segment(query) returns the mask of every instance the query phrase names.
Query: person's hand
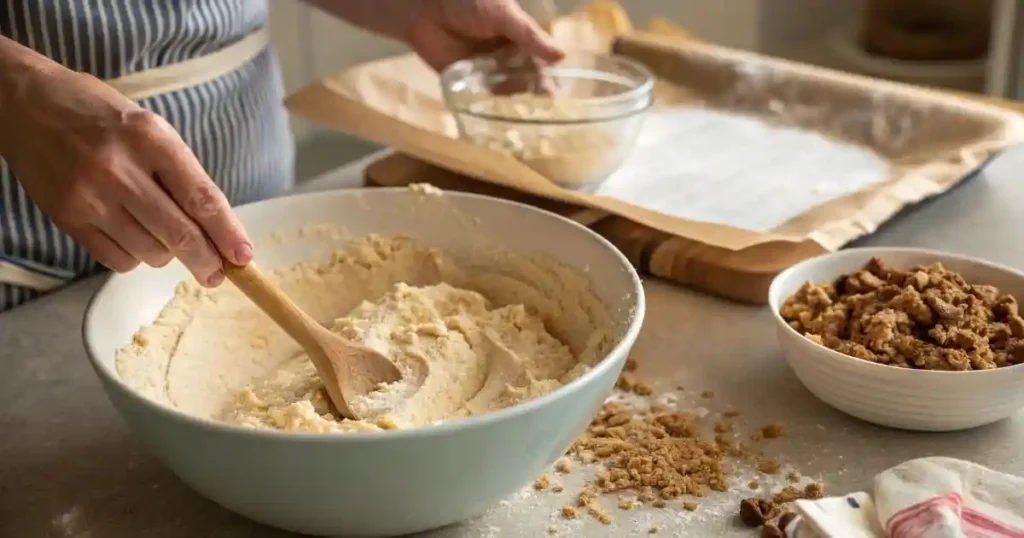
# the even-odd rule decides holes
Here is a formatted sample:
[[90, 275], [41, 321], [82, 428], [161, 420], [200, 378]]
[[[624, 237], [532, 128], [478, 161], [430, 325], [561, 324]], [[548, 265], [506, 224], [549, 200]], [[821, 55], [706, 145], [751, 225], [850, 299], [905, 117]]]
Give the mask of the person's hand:
[[102, 264], [118, 272], [127, 272], [142, 263], [159, 268], [176, 256], [203, 285], [215, 286], [224, 279], [221, 257], [242, 266], [252, 259], [252, 245], [224, 196], [177, 133], [161, 117], [142, 108], [97, 79], [49, 62], [0, 76], [0, 151], [33, 201], [63, 230], [84, 246]]
[[305, 0], [309, 3], [361, 27], [405, 42], [429, 65], [439, 71], [456, 61], [481, 53], [490, 52], [505, 46], [548, 63], [558, 62], [565, 54], [536, 21], [525, 12], [515, 0]]
[[565, 54], [536, 21], [525, 12], [515, 0], [425, 0], [406, 31], [405, 39], [413, 50], [427, 63], [438, 71], [452, 63], [479, 53], [488, 52], [509, 45], [514, 49], [545, 62], [551, 63], [561, 60]]

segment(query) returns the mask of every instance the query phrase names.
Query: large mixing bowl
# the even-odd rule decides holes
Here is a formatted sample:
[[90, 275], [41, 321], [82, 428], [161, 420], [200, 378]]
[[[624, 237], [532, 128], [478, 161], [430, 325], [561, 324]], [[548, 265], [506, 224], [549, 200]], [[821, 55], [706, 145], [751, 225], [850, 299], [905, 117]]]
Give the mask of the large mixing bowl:
[[472, 517], [530, 482], [565, 452], [609, 394], [640, 330], [645, 306], [640, 279], [625, 258], [607, 241], [585, 228], [553, 214], [524, 205], [476, 195], [450, 193], [433, 197], [404, 189], [373, 189], [297, 195], [240, 207], [237, 212], [256, 243], [257, 261], [267, 269], [319, 258], [341, 243], [329, 233], [306, 233], [290, 241], [280, 241], [280, 232], [323, 229], [318, 225], [331, 224], [355, 238], [370, 233], [407, 235], [459, 257], [481, 242], [498, 245], [511, 252], [546, 255], [587, 272], [594, 291], [609, 307], [616, 323], [616, 343], [607, 356], [581, 377], [548, 395], [493, 413], [418, 429], [352, 434], [306, 434], [251, 430], [198, 419], [153, 402], [124, 384], [115, 370], [115, 351], [130, 342], [134, 331], [154, 320], [187, 272], [177, 263], [162, 269], [141, 268], [130, 273], [112, 276], [94, 297], [85, 315], [84, 336], [87, 353], [109, 397], [131, 428], [166, 466], [202, 495], [243, 516], [282, 529], [320, 536], [392, 536], [426, 530]]

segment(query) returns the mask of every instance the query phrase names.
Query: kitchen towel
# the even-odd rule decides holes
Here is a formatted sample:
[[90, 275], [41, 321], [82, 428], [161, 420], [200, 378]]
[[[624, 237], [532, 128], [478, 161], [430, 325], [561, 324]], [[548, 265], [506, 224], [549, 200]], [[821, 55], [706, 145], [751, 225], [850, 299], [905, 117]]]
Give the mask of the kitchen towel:
[[969, 462], [951, 458], [929, 457], [909, 461], [887, 470], [875, 477], [873, 494], [862, 492], [816, 500], [801, 500], [794, 503], [798, 517], [787, 523], [784, 532], [790, 538], [1024, 538], [1024, 479]]

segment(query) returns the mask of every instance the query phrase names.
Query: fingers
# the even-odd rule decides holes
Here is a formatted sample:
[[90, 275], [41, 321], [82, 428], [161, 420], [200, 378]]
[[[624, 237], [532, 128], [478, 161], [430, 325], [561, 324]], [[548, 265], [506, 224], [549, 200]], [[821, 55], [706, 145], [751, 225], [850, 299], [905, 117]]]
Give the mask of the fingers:
[[122, 250], [134, 258], [152, 267], [162, 267], [168, 264], [173, 258], [171, 251], [162, 243], [133, 216], [123, 208], [119, 208], [102, 223], [98, 225], [99, 229], [109, 238], [113, 240]]
[[519, 51], [549, 64], [562, 60], [566, 54], [542, 27], [513, 0], [497, 0], [468, 13], [443, 10], [418, 20], [410, 27], [407, 37], [408, 43], [432, 69], [441, 71], [453, 62], [478, 54], [489, 53], [506, 47], [510, 44]]
[[434, 25], [421, 21], [412, 26], [409, 32], [408, 39], [410, 45], [431, 68], [439, 72], [443, 70], [451, 64], [481, 51], [474, 48], [475, 44]]
[[139, 265], [139, 260], [127, 252], [103, 231], [95, 227], [89, 227], [76, 234], [76, 238], [93, 256], [98, 262], [112, 270], [121, 273], [131, 271]]
[[505, 3], [505, 8], [498, 12], [497, 28], [501, 34], [525, 52], [549, 63], [553, 63], [562, 60], [566, 53], [558, 46], [550, 35], [528, 14], [515, 2], [510, 2]]
[[222, 281], [224, 276], [221, 256], [198, 224], [185, 213], [170, 196], [153, 179], [140, 183], [138, 195], [125, 199], [125, 207], [132, 216], [169, 251], [185, 265], [200, 283], [209, 286], [216, 286]]
[[[192, 152], [168, 124], [158, 117], [144, 114], [141, 142], [143, 146], [148, 146], [149, 165], [159, 182], [176, 205], [180, 207], [186, 220], [192, 221], [198, 227], [185, 227], [178, 216], [174, 216], [176, 234], [171, 234], [170, 243], [165, 243], [179, 258], [183, 255], [174, 249], [179, 247], [188, 255], [204, 259], [210, 256], [199, 246], [201, 237], [195, 237], [196, 230], [211, 241], [218, 254], [218, 265], [220, 256], [237, 265], [246, 265], [251, 261], [253, 254], [252, 244], [224, 195], [208, 176]], [[169, 209], [162, 206], [164, 216], [170, 218]], [[187, 259], [181, 260], [188, 265]]]

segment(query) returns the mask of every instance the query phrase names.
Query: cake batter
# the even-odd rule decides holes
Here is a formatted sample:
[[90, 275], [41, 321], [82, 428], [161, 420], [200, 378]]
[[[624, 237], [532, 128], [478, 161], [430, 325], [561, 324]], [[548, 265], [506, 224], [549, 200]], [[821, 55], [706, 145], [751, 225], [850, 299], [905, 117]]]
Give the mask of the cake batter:
[[586, 277], [572, 269], [508, 253], [477, 254], [474, 267], [461, 267], [452, 257], [407, 238], [372, 236], [356, 240], [322, 264], [301, 264], [273, 273], [278, 283], [293, 300], [339, 334], [377, 350], [394, 360], [404, 378], [350, 403], [363, 420], [343, 420], [333, 408], [310, 360], [298, 345], [231, 285], [209, 291], [192, 282], [183, 283], [154, 323], [136, 333], [133, 343], [118, 352], [117, 371], [130, 385], [155, 400], [195, 416], [251, 428], [307, 432], [349, 432], [424, 426], [510, 407], [549, 392], [574, 379], [605, 354], [613, 341], [610, 313], [591, 292]]

